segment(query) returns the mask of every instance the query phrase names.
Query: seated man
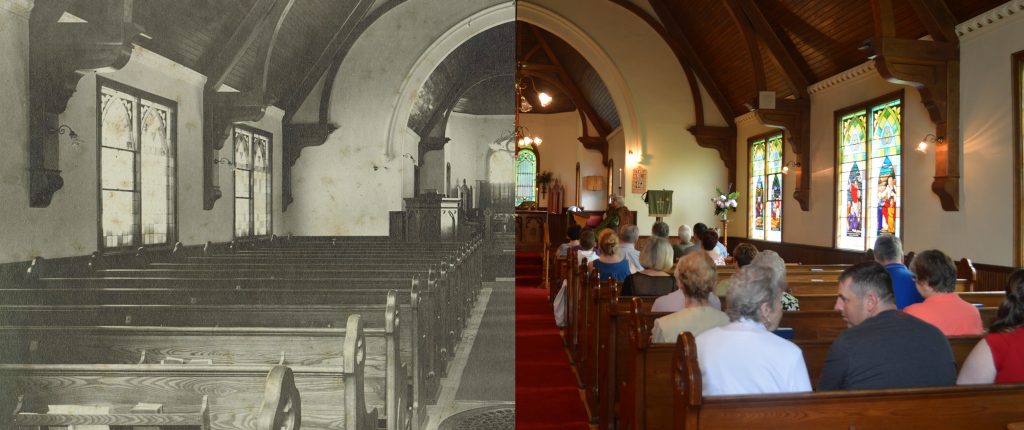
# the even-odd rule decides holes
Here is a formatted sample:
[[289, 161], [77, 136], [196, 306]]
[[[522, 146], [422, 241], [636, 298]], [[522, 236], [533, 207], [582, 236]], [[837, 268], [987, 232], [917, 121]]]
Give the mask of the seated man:
[[900, 238], [890, 234], [882, 234], [876, 240], [874, 247], [874, 257], [876, 261], [884, 266], [889, 273], [892, 280], [895, 303], [898, 309], [903, 309], [911, 305], [925, 300], [918, 291], [912, 274], [903, 263], [903, 252]]
[[620, 227], [618, 232], [619, 242], [619, 246], [622, 251], [629, 262], [631, 274], [644, 270], [640, 260], [640, 251], [636, 249], [635, 244], [639, 237], [639, 228], [635, 225], [625, 225]]
[[865, 262], [847, 268], [839, 277], [838, 296], [835, 309], [840, 311], [849, 328], [841, 333], [832, 344], [825, 361], [817, 390], [830, 390], [902, 388], [954, 385], [956, 381], [956, 365], [948, 340], [937, 328], [917, 318], [897, 310], [894, 301], [891, 278], [883, 266], [875, 262]]
[[927, 250], [915, 256], [911, 264], [911, 270], [916, 277], [916, 288], [925, 299], [924, 302], [911, 305], [904, 309], [906, 313], [921, 319], [935, 326], [947, 336], [978, 335], [984, 331], [979, 310], [959, 297], [954, 291], [956, 282], [956, 268], [951, 259], [940, 250]]

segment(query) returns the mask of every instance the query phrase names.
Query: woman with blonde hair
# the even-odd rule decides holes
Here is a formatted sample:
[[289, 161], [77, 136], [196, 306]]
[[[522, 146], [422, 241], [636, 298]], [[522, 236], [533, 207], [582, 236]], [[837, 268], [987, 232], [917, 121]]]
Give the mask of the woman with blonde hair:
[[598, 248], [600, 255], [597, 259], [590, 262], [590, 267], [597, 268], [601, 280], [612, 278], [618, 281], [622, 281], [631, 274], [629, 263], [624, 254], [620, 250], [618, 237], [612, 229], [606, 229], [600, 232], [598, 240]]
[[709, 329], [724, 325], [729, 323], [729, 317], [724, 313], [710, 305], [709, 296], [717, 282], [717, 275], [714, 263], [706, 253], [696, 252], [687, 255], [680, 259], [677, 265], [675, 276], [686, 299], [683, 309], [655, 320], [652, 332], [652, 341], [659, 343], [669, 343], [674, 342], [680, 332], [688, 331], [696, 336]]
[[620, 295], [625, 296], [661, 296], [671, 293], [675, 288], [675, 281], [669, 272], [673, 270], [673, 249], [668, 239], [661, 237], [652, 237], [640, 254], [640, 262], [644, 269], [629, 276], [625, 280]]

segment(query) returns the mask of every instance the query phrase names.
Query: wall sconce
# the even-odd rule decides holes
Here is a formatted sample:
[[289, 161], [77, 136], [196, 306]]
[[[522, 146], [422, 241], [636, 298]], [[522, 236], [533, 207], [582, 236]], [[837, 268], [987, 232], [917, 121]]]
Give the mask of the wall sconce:
[[923, 153], [927, 153], [929, 145], [933, 145], [944, 142], [944, 137], [939, 137], [933, 134], [927, 134], [917, 146], [916, 151]]
[[77, 146], [83, 143], [79, 135], [69, 126], [64, 124], [55, 129], [49, 129], [48, 131], [53, 134], [63, 135], [68, 134], [70, 141], [73, 146]]
[[584, 188], [589, 191], [599, 191], [603, 189], [603, 176], [585, 176], [584, 179]]
[[416, 164], [416, 161], [414, 157], [409, 153], [404, 153], [402, 157], [407, 158], [411, 160], [414, 165]]
[[235, 165], [234, 164], [231, 160], [225, 157], [220, 157], [222, 158], [214, 159], [213, 162], [215, 164], [221, 164], [231, 166]]
[[800, 162], [793, 161], [789, 161], [784, 167], [783, 165], [782, 172], [784, 174], [788, 174], [790, 170], [791, 167], [796, 168], [801, 168], [802, 166]]
[[634, 150], [629, 150], [626, 157], [626, 162], [627, 166], [639, 164], [641, 157], [639, 153], [634, 153]]

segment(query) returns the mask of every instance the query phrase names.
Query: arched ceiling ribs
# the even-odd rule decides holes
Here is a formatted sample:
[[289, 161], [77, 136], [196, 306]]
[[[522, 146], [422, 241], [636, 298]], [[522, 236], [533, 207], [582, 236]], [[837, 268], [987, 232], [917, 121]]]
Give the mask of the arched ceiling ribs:
[[[577, 109], [577, 112], [580, 116], [582, 137], [577, 138], [586, 149], [600, 152], [602, 155], [602, 161], [605, 166], [608, 166], [609, 154], [607, 135], [590, 136], [589, 130], [593, 123], [588, 124], [588, 117], [583, 109]], [[582, 103], [587, 103], [586, 100], [580, 100], [571, 95], [571, 93], [560, 80], [542, 73], [529, 70], [522, 70], [520, 73], [524, 76], [542, 80], [554, 86], [560, 91], [565, 94], [570, 94], [570, 98], [572, 102], [578, 106]]]
[[733, 22], [739, 30], [743, 37], [747, 45], [747, 49], [754, 72], [753, 75], [757, 92], [768, 90], [767, 86], [763, 62], [758, 43], [750, 24], [741, 8], [743, 7], [738, 3], [741, 0], [723, 0], [726, 8], [732, 18]]

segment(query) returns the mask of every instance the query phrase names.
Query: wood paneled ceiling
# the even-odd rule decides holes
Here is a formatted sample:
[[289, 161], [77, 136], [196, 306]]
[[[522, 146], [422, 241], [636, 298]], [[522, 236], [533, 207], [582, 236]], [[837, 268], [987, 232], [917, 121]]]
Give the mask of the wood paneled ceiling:
[[[780, 98], [794, 96], [792, 89], [787, 85], [786, 76], [771, 58], [770, 50], [754, 30], [741, 27], [734, 15], [730, 13], [730, 5], [751, 4], [763, 14], [771, 29], [809, 82], [814, 83], [856, 66], [868, 60], [867, 54], [857, 49], [874, 35], [871, 3], [865, 0], [651, 0], [652, 5], [662, 4], [671, 17], [659, 16], [660, 22], [665, 23], [667, 18], [676, 22], [697, 56], [728, 103], [733, 115], [739, 115], [747, 111], [745, 104], [755, 97], [758, 90], [773, 90]], [[908, 2], [895, 0], [897, 37], [917, 39], [926, 35], [927, 31]], [[944, 0], [959, 23], [963, 22], [1002, 4], [1005, 0]], [[763, 68], [763, 83], [759, 83], [755, 65]]]

